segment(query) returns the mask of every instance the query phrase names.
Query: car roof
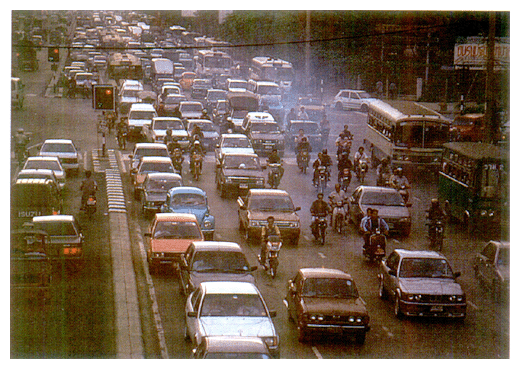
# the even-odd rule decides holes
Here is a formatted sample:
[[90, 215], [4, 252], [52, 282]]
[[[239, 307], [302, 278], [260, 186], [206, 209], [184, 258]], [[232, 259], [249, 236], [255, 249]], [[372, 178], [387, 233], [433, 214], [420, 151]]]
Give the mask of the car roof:
[[206, 341], [206, 352], [212, 352], [255, 353], [261, 353], [270, 354], [262, 338], [258, 337], [230, 336], [207, 336], [202, 338]]
[[487, 244], [492, 243], [496, 245], [497, 247], [502, 248], [510, 248], [510, 242], [508, 241], [503, 241], [491, 240], [487, 242]]
[[156, 213], [154, 218], [158, 221], [185, 221], [183, 222], [192, 221], [197, 222], [196, 216], [194, 214], [186, 213]]
[[156, 148], [167, 149], [167, 147], [165, 144], [159, 143], [136, 143], [135, 146], [134, 151], [139, 148]]
[[162, 156], [144, 156], [139, 160], [142, 162], [166, 162], [170, 163], [171, 161], [172, 160], [168, 157]]
[[147, 177], [150, 178], [167, 178], [182, 179], [181, 175], [180, 175], [176, 173], [162, 172], [154, 172], [150, 173], [147, 173]]
[[206, 195], [205, 191], [197, 187], [183, 186], [179, 186], [181, 187], [175, 187], [169, 190], [169, 193], [172, 195], [182, 193], [192, 193], [199, 194], [204, 196]]
[[221, 137], [222, 139], [227, 138], [244, 138], [249, 139], [245, 134], [235, 133], [225, 133], [221, 135]]
[[18, 172], [18, 176], [21, 174], [27, 174], [27, 175], [39, 173], [39, 174], [46, 175], [54, 177], [54, 171], [50, 169], [23, 169]]
[[250, 189], [250, 195], [253, 196], [264, 196], [268, 195], [273, 196], [289, 196], [288, 192], [284, 190], [278, 189]]
[[260, 295], [260, 293], [253, 283], [246, 282], [224, 281], [210, 281], [206, 282], [202, 282], [200, 285], [201, 290], [203, 290], [208, 294], [256, 294]]
[[142, 110], [151, 111], [155, 111], [155, 109], [152, 104], [144, 103], [133, 103], [130, 109], [133, 110]]
[[341, 89], [340, 92], [346, 91], [355, 92], [367, 92], [364, 90], [348, 89]]
[[227, 152], [222, 154], [226, 157], [229, 156], [238, 156], [245, 157], [243, 156], [252, 157], [257, 157], [258, 159], [258, 155], [256, 153], [240, 152]]
[[352, 279], [351, 275], [343, 271], [337, 269], [323, 268], [303, 268], [299, 271], [304, 278], [325, 278], [323, 277], [331, 278]]
[[371, 186], [367, 186], [361, 185], [363, 186], [359, 186], [355, 189], [361, 188], [363, 192], [367, 191], [374, 192], [389, 192], [387, 193], [394, 192], [398, 192], [396, 189], [388, 187]]
[[61, 166], [61, 162], [57, 156], [35, 156], [27, 158], [27, 161], [58, 161], [60, 164]]
[[72, 140], [68, 139], [47, 139], [44, 141], [44, 145], [46, 143], [60, 143], [69, 144], [73, 144]]
[[268, 119], [272, 119], [274, 120], [273, 116], [269, 113], [265, 112], [250, 112], [246, 115], [248, 116], [252, 119], [259, 119], [263, 120]]
[[414, 250], [398, 249], [393, 250], [403, 258], [431, 258], [440, 259], [438, 258], [446, 259], [445, 256], [438, 252], [429, 250]]
[[226, 251], [243, 252], [243, 251], [240, 245], [234, 242], [220, 241], [196, 241], [192, 243], [196, 251], [216, 251], [214, 250], [222, 251]]
[[49, 215], [45, 216], [37, 216], [33, 217], [32, 221], [33, 223], [46, 222], [73, 222], [74, 220], [74, 216], [72, 215]]
[[153, 118], [153, 121], [180, 121], [182, 122], [180, 118], [174, 117], [158, 116]]

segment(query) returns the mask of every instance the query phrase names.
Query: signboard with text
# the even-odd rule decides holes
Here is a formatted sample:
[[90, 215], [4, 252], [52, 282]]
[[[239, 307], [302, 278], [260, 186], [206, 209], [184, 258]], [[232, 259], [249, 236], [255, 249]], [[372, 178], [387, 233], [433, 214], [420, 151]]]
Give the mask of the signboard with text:
[[[467, 67], [472, 70], [481, 70], [486, 69], [487, 55], [487, 45], [484, 39], [480, 40], [475, 40], [471, 42], [455, 44], [454, 53], [454, 64], [456, 69], [460, 69], [464, 67]], [[498, 39], [495, 43], [494, 53], [495, 59], [495, 70], [502, 70], [509, 69], [510, 57], [510, 44], [507, 42], [502, 42]]]

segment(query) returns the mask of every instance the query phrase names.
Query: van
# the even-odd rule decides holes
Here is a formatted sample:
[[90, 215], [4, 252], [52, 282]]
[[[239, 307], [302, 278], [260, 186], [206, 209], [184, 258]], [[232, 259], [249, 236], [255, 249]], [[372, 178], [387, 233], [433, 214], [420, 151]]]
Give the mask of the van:
[[20, 79], [20, 78], [15, 77], [11, 77], [11, 104], [19, 109], [22, 109], [25, 95], [24, 92], [24, 86]]
[[60, 214], [62, 209], [62, 200], [59, 193], [51, 179], [44, 179], [24, 178], [16, 180], [11, 189], [11, 218], [12, 228], [23, 225], [24, 222], [29, 222], [36, 216]]

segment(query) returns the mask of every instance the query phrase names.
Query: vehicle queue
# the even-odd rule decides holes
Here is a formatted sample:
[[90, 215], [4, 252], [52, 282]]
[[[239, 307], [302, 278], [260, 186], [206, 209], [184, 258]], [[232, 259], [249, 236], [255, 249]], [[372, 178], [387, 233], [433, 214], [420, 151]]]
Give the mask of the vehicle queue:
[[[279, 357], [279, 338], [270, 319], [276, 315], [269, 309], [249, 275], [254, 268], [244, 261], [240, 246], [212, 240], [218, 224], [210, 210], [206, 194], [201, 188], [184, 186], [182, 176], [188, 174], [196, 181], [203, 168], [203, 157], [214, 150], [217, 160], [215, 184], [223, 197], [232, 193], [237, 196], [239, 218], [237, 223], [249, 243], [266, 243], [261, 234], [271, 216], [284, 242], [289, 241], [297, 245], [302, 226], [289, 193], [270, 186], [263, 177], [261, 160], [269, 164], [274, 148], [284, 157], [292, 156], [302, 138], [312, 136], [313, 147], [321, 154], [313, 166], [318, 179], [324, 166], [323, 185], [317, 185], [319, 193], [330, 192], [334, 168], [324, 160], [328, 155], [321, 126], [326, 115], [312, 119], [302, 115], [293, 120], [277, 119], [269, 111], [261, 110], [259, 91], [242, 92], [250, 102], [243, 106], [245, 115], [237, 115], [239, 124], [233, 123], [230, 110], [222, 112], [216, 109], [217, 103], [203, 100], [211, 86], [194, 99], [193, 89], [199, 76], [184, 63], [185, 74], [168, 76], [151, 73], [147, 81], [146, 71], [155, 61], [151, 53], [127, 51], [140, 59], [142, 72], [120, 66], [117, 74], [108, 72], [116, 69], [108, 60], [105, 68], [97, 51], [87, 55], [87, 63], [74, 65], [101, 76], [89, 86], [102, 81], [119, 87], [113, 112], [116, 116], [117, 133], [135, 141], [130, 172], [136, 200], [142, 201], [143, 214], [151, 218], [149, 232], [145, 233], [150, 274], [173, 266], [179, 271], [186, 300], [186, 335], [196, 347], [208, 347], [212, 336], [236, 336], [252, 321], [264, 328], [249, 334], [261, 337], [264, 346], [256, 354]], [[448, 260], [438, 250], [418, 251], [396, 250], [381, 261], [380, 297], [392, 299], [395, 315], [449, 317], [465, 319], [465, 294], [455, 280], [458, 274], [451, 271]], [[285, 304], [303, 342], [313, 332], [349, 334], [361, 345], [370, 328], [368, 312], [351, 276], [345, 272], [320, 268], [304, 268], [289, 283]], [[385, 233], [379, 219], [387, 225], [387, 231], [402, 233], [405, 238], [410, 232], [410, 215], [405, 212], [412, 204], [404, 200], [399, 187], [392, 186], [389, 180], [378, 186], [368, 186], [358, 177], [359, 186], [347, 197], [348, 185], [339, 191], [341, 199], [331, 198], [326, 216], [336, 225], [334, 208], [344, 206], [341, 232]], [[477, 162], [464, 161], [462, 152], [454, 153], [456, 144], [447, 144], [447, 137], [441, 138], [445, 129], [441, 128], [435, 137], [439, 159], [442, 180], [449, 177], [471, 189], [470, 180], [482, 186], [474, 195], [489, 199], [503, 198], [495, 186], [503, 183], [506, 163], [483, 164], [485, 173], [474, 174], [462, 180], [448, 168], [459, 166], [467, 171]], [[405, 138], [418, 143], [417, 134], [424, 138], [428, 130], [406, 132], [409, 126], [391, 125], [391, 119], [384, 116], [385, 103], [377, 100], [357, 108], [368, 111], [368, 125], [371, 130], [394, 141], [394, 151], [406, 145]], [[24, 218], [36, 226], [43, 223], [51, 241], [58, 236], [48, 225], [49, 221], [61, 222], [59, 205], [46, 210], [18, 209], [25, 194], [13, 199], [14, 218]], [[151, 85], [158, 99], [147, 103], [138, 100], [126, 104], [123, 98], [132, 81], [140, 82], [143, 90]], [[371, 164], [378, 167], [381, 160], [376, 158], [386, 149], [374, 141], [369, 144]], [[61, 257], [76, 261], [82, 250], [80, 241], [75, 249], [63, 247]], [[71, 161], [63, 155], [69, 149], [62, 147], [52, 151], [58, 165], [65, 167]], [[57, 178], [61, 171], [49, 165], [34, 167], [28, 166], [35, 158], [29, 158], [20, 169], [51, 170]], [[493, 287], [502, 297], [509, 282], [494, 276]], [[389, 154], [391, 164], [406, 161], [406, 154]], [[13, 183], [13, 193], [18, 193], [28, 180], [20, 178]], [[176, 149], [187, 156], [190, 163], [174, 162]], [[201, 78], [217, 81], [220, 75], [211, 74], [206, 67]], [[73, 216], [67, 219], [81, 241], [81, 233]], [[359, 164], [354, 157], [347, 169], [357, 174]], [[85, 54], [78, 53], [70, 55], [72, 63], [83, 60]], [[171, 42], [182, 49], [184, 39], [172, 36]], [[348, 150], [338, 143], [337, 160]], [[431, 287], [441, 280], [446, 285], [431, 293]], [[199, 249], [210, 254], [206, 259], [195, 257]], [[165, 108], [172, 95], [182, 95], [177, 101]], [[497, 211], [486, 209], [480, 216], [495, 216]], [[159, 132], [158, 124], [168, 119], [165, 132]], [[217, 329], [224, 317], [230, 330]], [[35, 249], [25, 250], [26, 258], [33, 260]], [[261, 81], [245, 81], [247, 86], [259, 87]], [[194, 65], [212, 65], [209, 61], [199, 62], [194, 54]], [[69, 78], [85, 75], [68, 69]], [[174, 94], [164, 93], [167, 86], [176, 87]], [[333, 307], [323, 308], [318, 301], [328, 301]], [[158, 41], [152, 51], [160, 53], [162, 44]], [[223, 89], [224, 95], [237, 96], [235, 91]], [[52, 253], [40, 248], [38, 252], [50, 258]], [[41, 180], [33, 179], [30, 193]], [[79, 89], [75, 79], [68, 88]], [[209, 132], [216, 132], [216, 138], [209, 141]], [[404, 213], [395, 215], [395, 207], [400, 207]], [[378, 215], [370, 218], [369, 210], [375, 210]], [[447, 206], [451, 205], [450, 198], [442, 197]], [[280, 87], [273, 94], [282, 98]], [[122, 29], [120, 24], [105, 29]], [[51, 180], [44, 180], [46, 188], [50, 186]], [[422, 281], [419, 289], [413, 279]], [[501, 257], [496, 262], [502, 263], [508, 258]], [[209, 127], [203, 131], [195, 131], [202, 126]], [[508, 243], [499, 243], [508, 251]], [[39, 156], [48, 156], [43, 149]], [[77, 30], [78, 40], [83, 30]]]

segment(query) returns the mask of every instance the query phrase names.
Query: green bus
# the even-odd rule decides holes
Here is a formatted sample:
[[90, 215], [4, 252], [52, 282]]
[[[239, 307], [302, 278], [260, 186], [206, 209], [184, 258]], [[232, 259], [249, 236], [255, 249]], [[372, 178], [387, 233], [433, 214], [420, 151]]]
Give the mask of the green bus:
[[509, 158], [508, 151], [492, 144], [473, 142], [452, 142], [445, 144], [439, 173], [438, 192], [440, 202], [445, 204], [447, 214], [450, 218], [459, 220], [471, 230], [508, 230], [509, 224]]

